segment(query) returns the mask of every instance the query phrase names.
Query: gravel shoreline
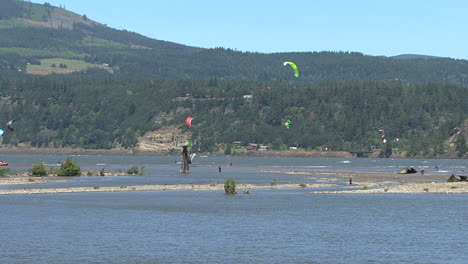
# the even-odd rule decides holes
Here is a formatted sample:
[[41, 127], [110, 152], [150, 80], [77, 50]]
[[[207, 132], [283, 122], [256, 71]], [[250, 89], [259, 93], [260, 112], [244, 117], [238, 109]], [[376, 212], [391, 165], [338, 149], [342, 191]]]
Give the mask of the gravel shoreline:
[[320, 194], [351, 194], [349, 193], [358, 194], [391, 194], [400, 193], [398, 194], [407, 193], [425, 193], [448, 194], [468, 194], [468, 182], [433, 182], [429, 183], [413, 183], [394, 185], [391, 183], [375, 186], [370, 187], [366, 185], [360, 189], [352, 190], [330, 191], [323, 192], [321, 191], [315, 191], [310, 193]]
[[[395, 172], [347, 172], [325, 171], [289, 171], [288, 174], [296, 174], [309, 175], [309, 177], [324, 182], [349, 182], [349, 178], [352, 177], [352, 185], [347, 186], [350, 188], [344, 190], [314, 191], [310, 193], [321, 194], [352, 194], [350, 193], [360, 194], [369, 193], [367, 194], [384, 193], [388, 194], [395, 193], [455, 193], [459, 194], [464, 193], [468, 193], [468, 182], [446, 182], [450, 175], [434, 174], [427, 173], [423, 174], [418, 173], [414, 174], [399, 174]], [[286, 173], [283, 171], [269, 171], [272, 173]]]
[[[192, 185], [186, 184], [182, 184], [178, 185], [150, 185], [128, 186], [122, 186], [100, 187], [96, 186], [90, 187], [51, 188], [28, 188], [8, 190], [0, 190], [0, 195], [15, 194], [40, 194], [61, 193], [106, 192], [117, 192], [140, 191], [168, 191], [172, 190], [201, 191], [224, 191], [224, 184], [208, 184], [204, 185], [196, 184]], [[305, 188], [331, 188], [336, 186], [333, 184], [292, 184], [264, 185], [238, 184], [236, 190], [239, 193], [250, 193], [250, 190], [261, 189], [282, 189]]]
[[[289, 184], [263, 185], [256, 185], [237, 183], [237, 189], [238, 193], [247, 192], [257, 189], [284, 189], [305, 188], [312, 189], [310, 193], [319, 194], [348, 194], [352, 193], [359, 194], [369, 193], [370, 194], [383, 193], [387, 194], [398, 193], [468, 193], [468, 182], [446, 182], [450, 175], [432, 174], [400, 174], [389, 172], [347, 172], [325, 171], [264, 171], [270, 173], [275, 173], [298, 174], [305, 175], [305, 179], [312, 179], [318, 183], [312, 184]], [[154, 191], [177, 190], [210, 191], [220, 191], [224, 190], [224, 184], [208, 184], [202, 185], [198, 184], [160, 185], [118, 186], [104, 187], [98, 186], [59, 188], [34, 188], [34, 184], [60, 180], [66, 181], [66, 178], [50, 177], [34, 177], [22, 175], [23, 176], [0, 177], [0, 185], [21, 185], [21, 188], [6, 190], [0, 190], [0, 195], [13, 194], [34, 194], [84, 192], [111, 192], [134, 191]], [[352, 178], [352, 184], [348, 186], [349, 178]], [[329, 190], [313, 190], [325, 188]]]

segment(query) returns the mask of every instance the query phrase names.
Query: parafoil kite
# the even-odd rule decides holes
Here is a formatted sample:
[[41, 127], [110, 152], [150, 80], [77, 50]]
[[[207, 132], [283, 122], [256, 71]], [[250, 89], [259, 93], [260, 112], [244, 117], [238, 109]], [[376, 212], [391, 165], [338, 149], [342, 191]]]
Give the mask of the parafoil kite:
[[381, 132], [381, 137], [384, 138], [385, 137], [385, 133], [384, 130], [380, 129], [379, 130], [380, 134]]
[[282, 64], [285, 65], [283, 66], [290, 65], [294, 71], [294, 73], [295, 77], [299, 77], [299, 73], [297, 65], [294, 62], [286, 61]]
[[292, 121], [291, 120], [287, 120], [284, 125], [287, 126], [285, 127], [289, 129], [292, 125]]
[[188, 117], [186, 120], [186, 124], [185, 122], [187, 128], [190, 128], [191, 124], [191, 121], [194, 119], [192, 117]]
[[14, 128], [11, 126], [13, 121], [15, 120], [11, 120], [6, 123], [7, 127], [10, 131], [14, 131]]

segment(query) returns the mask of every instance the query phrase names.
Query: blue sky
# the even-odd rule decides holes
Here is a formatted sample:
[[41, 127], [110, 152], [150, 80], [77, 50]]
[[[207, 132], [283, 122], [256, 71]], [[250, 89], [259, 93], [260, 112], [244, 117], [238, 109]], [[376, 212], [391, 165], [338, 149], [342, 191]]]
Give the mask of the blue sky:
[[275, 52], [306, 51], [355, 51], [370, 55], [379, 55], [390, 56], [402, 54], [420, 54], [463, 59], [468, 59], [468, 1], [458, 0], [394, 0], [390, 1], [370, 0], [295, 0], [291, 1], [263, 0], [237, 0], [233, 1], [213, 0], [133, 0], [56, 0], [40, 1], [35, 0], [31, 2], [40, 3], [47, 2], [56, 6], [63, 6], [67, 9], [114, 28], [136, 32], [152, 38], [199, 47], [209, 48], [222, 47], [245, 51], [270, 53]]

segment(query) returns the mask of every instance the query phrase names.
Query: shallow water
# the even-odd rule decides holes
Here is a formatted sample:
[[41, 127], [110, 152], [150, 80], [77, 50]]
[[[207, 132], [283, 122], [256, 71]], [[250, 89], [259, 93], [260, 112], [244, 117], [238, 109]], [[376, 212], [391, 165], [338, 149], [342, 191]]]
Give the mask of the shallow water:
[[[466, 223], [468, 216], [468, 195], [440, 194], [311, 194], [309, 189], [291, 189], [287, 190], [252, 190], [250, 194], [227, 196], [221, 191], [157, 191], [110, 193], [82, 193], [0, 196], [0, 228], [2, 235], [0, 250], [0, 263], [263, 263], [466, 263], [465, 247], [468, 230]], [[196, 159], [190, 174], [180, 174], [174, 157], [128, 156], [73, 156], [83, 169], [101, 168], [100, 164], [107, 164], [106, 170], [127, 169], [133, 165], [144, 166], [147, 173], [143, 176], [95, 177], [73, 177], [67, 184], [84, 185], [117, 185], [175, 183], [200, 183], [223, 182], [227, 176], [244, 183], [266, 184], [278, 177], [278, 183], [314, 181], [303, 175], [275, 174], [264, 172], [270, 170], [298, 170], [395, 171], [402, 166], [416, 166], [427, 164], [426, 172], [432, 171], [433, 164], [455, 172], [464, 168], [466, 160], [392, 160], [350, 159], [348, 163], [339, 163], [345, 159], [277, 158], [230, 158], [212, 157]], [[64, 156], [15, 155], [2, 158], [10, 163], [11, 168], [20, 171], [42, 161], [48, 164], [63, 160]], [[217, 170], [220, 163], [224, 167], [221, 174]]]
[[[234, 167], [247, 167], [275, 169], [332, 170], [372, 171], [395, 172], [407, 167], [424, 167], [426, 172], [437, 173], [437, 167], [440, 173], [455, 172], [460, 172], [466, 170], [467, 160], [451, 159], [377, 159], [361, 158], [357, 159], [335, 158], [288, 157], [218, 157], [214, 156], [206, 157], [196, 156], [194, 160], [194, 166], [209, 167], [213, 167], [213, 171], [217, 171], [218, 164], [226, 169], [231, 162]], [[118, 169], [129, 169], [132, 165], [141, 166], [145, 166], [145, 168], [172, 167], [180, 167], [176, 162], [181, 160], [179, 156], [151, 156], [129, 155], [37, 155], [19, 154], [9, 155], [3, 154], [1, 159], [9, 163], [9, 167], [18, 171], [26, 171], [36, 164], [42, 162], [50, 166], [56, 166], [57, 162], [62, 162], [68, 157], [72, 157], [81, 166], [86, 169], [100, 169], [104, 168], [110, 171]]]
[[[311, 184], [321, 182], [327, 175], [312, 177], [300, 174], [294, 175], [283, 173], [272, 173], [268, 171], [339, 171], [362, 172], [397, 172], [406, 167], [425, 167], [426, 173], [434, 173], [448, 176], [452, 173], [463, 174], [467, 164], [467, 160], [428, 160], [406, 159], [356, 159], [328, 158], [248, 157], [195, 157], [189, 174], [179, 174], [180, 165], [176, 163], [181, 157], [167, 156], [104, 155], [73, 155], [72, 158], [81, 166], [82, 170], [102, 170], [113, 172], [120, 170], [125, 171], [134, 166], [143, 167], [145, 172], [143, 176], [86, 177], [68, 177], [64, 179], [53, 180], [49, 183], [32, 185], [36, 188], [51, 187], [126, 186], [138, 185], [199, 184], [224, 183], [226, 178], [234, 178], [238, 183], [247, 184], [268, 185], [276, 179], [278, 184], [286, 184], [293, 183], [297, 184], [306, 183]], [[25, 172], [39, 162], [43, 162], [49, 167], [58, 169], [57, 163], [64, 160], [68, 157], [64, 155], [3, 155], [3, 160], [9, 162], [11, 171]], [[0, 186], [0, 189], [9, 189], [24, 188], [24, 184], [16, 186]], [[346, 185], [348, 178], [342, 180], [335, 183], [339, 185]], [[222, 172], [218, 173], [218, 166], [222, 166]]]

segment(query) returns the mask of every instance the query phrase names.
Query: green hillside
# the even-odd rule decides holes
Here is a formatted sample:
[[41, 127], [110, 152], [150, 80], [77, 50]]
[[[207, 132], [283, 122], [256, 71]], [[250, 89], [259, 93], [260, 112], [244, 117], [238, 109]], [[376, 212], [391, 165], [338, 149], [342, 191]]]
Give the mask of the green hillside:
[[107, 64], [120, 70], [116, 74], [149, 78], [221, 78], [249, 80], [294, 80], [289, 71], [281, 63], [286, 60], [294, 61], [299, 67], [301, 78], [294, 81], [306, 83], [333, 80], [385, 80], [397, 78], [409, 82], [444, 82], [467, 84], [468, 61], [462, 60], [416, 56], [403, 56], [408, 59], [367, 56], [360, 53], [338, 52], [307, 52], [266, 54], [235, 51], [221, 48], [209, 49], [202, 49], [150, 38], [131, 32], [113, 29], [86, 17], [63, 9], [45, 4], [41, 5], [15, 0], [0, 0], [0, 4], [5, 7], [0, 12], [0, 71], [14, 73], [18, 68], [24, 70], [27, 64], [36, 64], [40, 59], [53, 58], [77, 59], [96, 64]]
[[[123, 30], [116, 30], [94, 21], [83, 15], [78, 15], [72, 12], [47, 4], [41, 5], [23, 1], [11, 0], [0, 0], [0, 53], [0, 71], [4, 74], [14, 74], [19, 70], [26, 72], [27, 65], [39, 65], [41, 59], [61, 58], [79, 60], [93, 64], [114, 64], [110, 67], [118, 68], [120, 64], [131, 64], [132, 71], [138, 72], [140, 68], [148, 67], [141, 64], [141, 60], [146, 56], [143, 51], [154, 53], [159, 53], [163, 51], [178, 53], [182, 51], [194, 51], [199, 49], [169, 42], [151, 39], [141, 35]], [[120, 61], [128, 56], [130, 60]], [[118, 61], [113, 57], [119, 57]], [[133, 65], [138, 65], [137, 69]]]
[[[468, 61], [424, 56], [408, 55], [393, 58], [370, 56], [354, 52], [297, 52], [268, 54], [244, 52], [221, 48], [205, 49], [150, 38], [131, 32], [113, 29], [84, 16], [56, 7], [15, 0], [0, 0], [0, 123], [15, 119], [16, 133], [6, 132], [2, 138], [2, 146], [15, 146], [21, 144], [37, 147], [134, 148], [138, 143], [138, 138], [147, 132], [174, 125], [184, 130], [184, 120], [189, 115], [194, 117], [191, 133], [197, 150], [231, 152], [232, 142], [256, 143], [266, 145], [275, 150], [284, 150], [290, 147], [313, 150], [351, 150], [374, 147], [382, 150], [382, 157], [402, 152], [411, 157], [467, 157], [466, 136], [455, 136], [454, 127], [461, 127], [468, 118], [466, 99], [468, 95]], [[284, 61], [294, 61], [299, 67], [300, 77], [296, 78], [289, 67], [282, 66]], [[384, 144], [378, 131], [383, 128], [388, 136], [388, 143]], [[283, 125], [286, 120], [291, 120], [293, 124], [289, 130]], [[40, 77], [32, 74], [47, 74]]]
[[[383, 155], [401, 152], [409, 156], [443, 156], [447, 154], [446, 140], [457, 132], [452, 128], [461, 125], [468, 115], [468, 106], [465, 102], [468, 92], [466, 87], [448, 84], [406, 84], [399, 81], [359, 81], [331, 82], [319, 84], [299, 84], [292, 82], [275, 81], [193, 80], [141, 79], [121, 78], [105, 71], [96, 69], [82, 74], [61, 75], [46, 77], [22, 77], [5, 79], [0, 83], [1, 103], [0, 120], [15, 119], [16, 133], [4, 133], [3, 145], [15, 145], [26, 143], [36, 147], [133, 148], [137, 143], [138, 137], [149, 131], [157, 130], [165, 126], [176, 126], [186, 131], [184, 122], [188, 115], [194, 118], [190, 130], [197, 149], [202, 152], [216, 151], [220, 148], [228, 153], [232, 143], [238, 141], [266, 145], [275, 150], [285, 150], [292, 146], [308, 150], [353, 150], [374, 147], [382, 150]], [[461, 136], [451, 143], [456, 145], [456, 155], [463, 156], [467, 153], [466, 140]], [[384, 145], [378, 129], [385, 129], [388, 142]], [[289, 130], [283, 124], [290, 119], [293, 124]], [[167, 116], [160, 121], [157, 116]], [[244, 95], [251, 95], [247, 100]]]

